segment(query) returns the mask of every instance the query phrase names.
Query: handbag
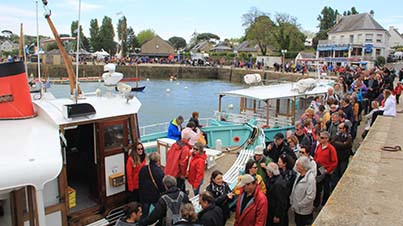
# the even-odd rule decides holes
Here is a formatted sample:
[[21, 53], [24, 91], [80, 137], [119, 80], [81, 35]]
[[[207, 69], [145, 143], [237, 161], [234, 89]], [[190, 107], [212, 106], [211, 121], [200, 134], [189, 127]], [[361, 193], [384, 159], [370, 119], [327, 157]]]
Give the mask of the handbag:
[[150, 166], [149, 164], [148, 167], [147, 166], [150, 176], [150, 177], [152, 181], [154, 186], [159, 193], [162, 194], [162, 193], [159, 188], [158, 185], [157, 185], [152, 173]]

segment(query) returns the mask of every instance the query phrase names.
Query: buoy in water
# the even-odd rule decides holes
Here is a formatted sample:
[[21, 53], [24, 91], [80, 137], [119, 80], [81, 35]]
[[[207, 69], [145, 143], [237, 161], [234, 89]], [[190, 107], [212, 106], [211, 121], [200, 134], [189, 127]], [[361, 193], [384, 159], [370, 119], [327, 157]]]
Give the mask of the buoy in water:
[[183, 88], [188, 89], [188, 87], [186, 86]]
[[147, 78], [146, 81], [149, 81], [151, 79]]
[[168, 93], [171, 91], [168, 87], [166, 90], [167, 94]]
[[174, 79], [170, 78], [170, 82], [173, 82], [173, 80]]

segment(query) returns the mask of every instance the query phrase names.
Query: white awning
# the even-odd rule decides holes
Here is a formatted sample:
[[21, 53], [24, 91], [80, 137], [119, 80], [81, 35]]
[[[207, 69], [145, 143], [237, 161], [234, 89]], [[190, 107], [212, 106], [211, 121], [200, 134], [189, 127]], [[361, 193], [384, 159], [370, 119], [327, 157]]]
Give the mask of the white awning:
[[297, 86], [296, 83], [287, 83], [274, 85], [262, 86], [253, 86], [249, 88], [220, 92], [219, 94], [221, 95], [239, 97], [243, 97], [265, 101], [265, 100], [287, 98], [309, 96], [313, 96], [326, 93], [330, 86], [331, 80], [322, 80], [317, 83], [316, 87], [308, 91], [301, 93], [296, 90]]

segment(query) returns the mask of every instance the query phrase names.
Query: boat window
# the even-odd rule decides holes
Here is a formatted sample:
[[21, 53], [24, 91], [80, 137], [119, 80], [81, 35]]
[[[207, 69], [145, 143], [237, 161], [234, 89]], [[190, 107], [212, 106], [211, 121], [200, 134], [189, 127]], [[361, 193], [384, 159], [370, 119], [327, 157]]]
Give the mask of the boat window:
[[9, 195], [6, 195], [2, 194], [6, 197], [1, 197], [0, 202], [0, 225], [13, 225], [12, 218], [11, 204], [11, 200]]
[[124, 137], [123, 124], [115, 124], [117, 125], [106, 126], [104, 130], [104, 145], [105, 149], [107, 149], [119, 147], [123, 146], [124, 142]]
[[253, 99], [249, 99], [245, 98], [245, 109], [252, 110], [254, 110], [255, 103]]

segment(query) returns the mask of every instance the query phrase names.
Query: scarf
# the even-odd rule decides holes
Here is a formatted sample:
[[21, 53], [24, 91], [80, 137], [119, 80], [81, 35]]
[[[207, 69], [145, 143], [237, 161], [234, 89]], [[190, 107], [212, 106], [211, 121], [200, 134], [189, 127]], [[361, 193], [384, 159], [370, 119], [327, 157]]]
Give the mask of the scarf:
[[214, 197], [218, 197], [225, 194], [225, 190], [226, 184], [225, 185], [224, 181], [222, 185], [218, 185], [213, 182], [212, 184], [211, 182], [211, 186]]

